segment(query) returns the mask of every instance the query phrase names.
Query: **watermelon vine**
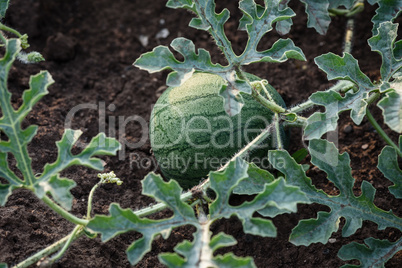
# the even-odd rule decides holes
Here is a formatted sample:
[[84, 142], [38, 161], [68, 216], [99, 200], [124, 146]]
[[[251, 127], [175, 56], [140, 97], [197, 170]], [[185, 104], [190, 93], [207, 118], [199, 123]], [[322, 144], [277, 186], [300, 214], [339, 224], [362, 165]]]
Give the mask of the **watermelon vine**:
[[[123, 209], [118, 203], [111, 203], [108, 215], [92, 215], [92, 198], [98, 186], [105, 183], [124, 183], [113, 173], [99, 173], [100, 180], [89, 193], [86, 217], [79, 218], [70, 212], [74, 198], [70, 191], [76, 184], [73, 180], [61, 177], [61, 172], [70, 166], [79, 165], [98, 170], [104, 169], [99, 155], [114, 155], [121, 145], [114, 139], [99, 133], [78, 155], [71, 152], [80, 135], [80, 131], [66, 129], [61, 139], [57, 142], [58, 156], [55, 162], [46, 164], [41, 174], [35, 174], [28, 151], [28, 145], [37, 132], [37, 126], [32, 125], [22, 130], [21, 124], [36, 103], [47, 93], [47, 88], [54, 82], [47, 70], [31, 77], [30, 87], [22, 96], [22, 103], [17, 110], [11, 102], [11, 95], [7, 83], [8, 73], [16, 58], [28, 63], [44, 60], [37, 51], [26, 54], [22, 50], [28, 48], [28, 37], [0, 23], [0, 30], [17, 36], [13, 39], [0, 35], [5, 50], [0, 62], [0, 100], [1, 108], [0, 129], [9, 140], [0, 140], [0, 177], [7, 182], [0, 184], [0, 203], [3, 207], [14, 190], [20, 188], [28, 189], [52, 209], [76, 226], [69, 235], [17, 265], [26, 267], [39, 261], [48, 265], [57, 261], [74, 241], [84, 234], [91, 238], [100, 235], [103, 242], [130, 231], [141, 233], [141, 237], [131, 243], [126, 252], [131, 265], [137, 265], [148, 251], [152, 251], [152, 243], [159, 235], [166, 239], [175, 227], [193, 226], [193, 238], [177, 244], [173, 251], [159, 254], [159, 261], [169, 267], [256, 267], [252, 257], [237, 256], [233, 253], [220, 254], [218, 249], [235, 245], [238, 241], [232, 236], [222, 232], [215, 234], [211, 233], [211, 225], [222, 219], [237, 218], [241, 222], [244, 233], [264, 237], [277, 237], [277, 229], [271, 218], [284, 213], [297, 213], [297, 205], [314, 203], [327, 206], [330, 211], [319, 211], [316, 218], [300, 220], [289, 237], [291, 244], [307, 246], [316, 243], [328, 243], [332, 234], [338, 231], [341, 218], [343, 218], [342, 237], [349, 237], [362, 227], [363, 220], [374, 222], [380, 230], [392, 228], [402, 231], [402, 219], [390, 211], [386, 211], [376, 206], [374, 200], [376, 189], [367, 181], [361, 182], [361, 195], [356, 195], [349, 154], [340, 152], [334, 144], [321, 137], [338, 127], [339, 114], [350, 110], [350, 117], [357, 126], [366, 118], [387, 144], [378, 157], [378, 168], [393, 184], [388, 191], [397, 199], [402, 199], [402, 173], [398, 162], [402, 156], [402, 134], [398, 142], [392, 141], [369, 111], [374, 105], [381, 109], [384, 123], [398, 135], [402, 133], [402, 40], [397, 41], [398, 24], [394, 22], [402, 10], [402, 1], [368, 0], [368, 4], [379, 4], [373, 22], [372, 36], [368, 41], [371, 50], [378, 53], [382, 58], [379, 81], [373, 81], [360, 68], [351, 48], [355, 15], [364, 9], [365, 2], [360, 0], [320, 1], [302, 0], [308, 17], [307, 26], [325, 35], [333, 16], [348, 16], [344, 53], [340, 55], [329, 53], [315, 57], [314, 62], [327, 76], [328, 80], [339, 80], [330, 89], [313, 93], [307, 101], [288, 108], [269, 81], [247, 74], [242, 67], [255, 63], [282, 63], [288, 60], [306, 61], [305, 53], [290, 39], [278, 39], [268, 50], [260, 51], [258, 47], [263, 37], [274, 29], [283, 35], [290, 31], [295, 13], [288, 5], [290, 1], [268, 0], [261, 1], [239, 0], [239, 9], [242, 15], [238, 29], [247, 32], [248, 40], [240, 54], [235, 53], [223, 27], [231, 15], [226, 8], [217, 14], [215, 0], [167, 0], [167, 8], [185, 9], [195, 14], [188, 26], [209, 33], [222, 53], [226, 64], [212, 63], [210, 52], [201, 48], [196, 51], [194, 42], [184, 37], [174, 38], [169, 47], [161, 45], [137, 59], [134, 65], [151, 73], [168, 70], [166, 83], [169, 87], [159, 100], [151, 116], [151, 144], [165, 180], [160, 174], [150, 173], [142, 180], [142, 194], [156, 200], [154, 205], [139, 210]], [[343, 260], [358, 260], [361, 267], [380, 267], [402, 249], [402, 237], [395, 242], [368, 237], [363, 244], [353, 242], [342, 247], [337, 256]], [[311, 157], [311, 165], [323, 172], [339, 191], [339, 195], [332, 195], [316, 188], [305, 172], [310, 166], [303, 165], [307, 154]], [[194, 158], [184, 166], [163, 166], [164, 159], [195, 156], [207, 152], [221, 161], [213, 168], [210, 163], [202, 168], [196, 168], [198, 161]], [[287, 150], [288, 129], [293, 127], [301, 128], [308, 146], [291, 156]], [[265, 123], [252, 125], [260, 131], [244, 139], [238, 138], [256, 112]], [[257, 150], [270, 166], [266, 169], [252, 161], [251, 157]], [[237, 205], [229, 204], [232, 194], [248, 195], [247, 201]], [[163, 210], [171, 210], [170, 216], [160, 219], [146, 217]], [[5, 16], [9, 1], [0, 1], [0, 18]], [[10, 167], [8, 163], [9, 153], [16, 159], [17, 167]], [[182, 122], [196, 124], [193, 129], [183, 128]], [[231, 132], [237, 133], [232, 138], [240, 143], [232, 147]], [[309, 116], [304, 111], [320, 107]], [[180, 54], [184, 60], [177, 59], [171, 49]]]

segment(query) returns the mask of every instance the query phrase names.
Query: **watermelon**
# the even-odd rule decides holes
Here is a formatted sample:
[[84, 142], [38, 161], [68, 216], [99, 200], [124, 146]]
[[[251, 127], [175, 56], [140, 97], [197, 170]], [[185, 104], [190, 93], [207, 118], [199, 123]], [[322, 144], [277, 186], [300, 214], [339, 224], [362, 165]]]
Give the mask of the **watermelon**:
[[[264, 107], [248, 94], [242, 94], [244, 101], [244, 105], [240, 113], [234, 116], [228, 116], [224, 109], [224, 99], [218, 94], [225, 83], [224, 79], [217, 75], [204, 73], [196, 73], [179, 87], [169, 87], [158, 99], [152, 111], [150, 119], [150, 139], [152, 150], [165, 179], [175, 179], [185, 190], [197, 184], [212, 170], [216, 170], [223, 165], [237, 152], [255, 137], [268, 125], [272, 122], [273, 112]], [[269, 139], [251, 153], [248, 160], [262, 162], [263, 158], [267, 156], [267, 150], [274, 147]], [[277, 104], [286, 107], [284, 101], [277, 92], [269, 92]], [[260, 80], [257, 76], [247, 75], [251, 81]]]

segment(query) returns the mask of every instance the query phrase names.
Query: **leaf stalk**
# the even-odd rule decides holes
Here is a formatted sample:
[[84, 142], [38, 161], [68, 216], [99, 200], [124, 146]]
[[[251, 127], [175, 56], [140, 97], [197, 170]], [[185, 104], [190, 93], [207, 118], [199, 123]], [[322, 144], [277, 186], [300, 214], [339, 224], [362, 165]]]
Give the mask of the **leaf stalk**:
[[81, 225], [85, 226], [87, 225], [89, 221], [84, 219], [81, 219], [68, 212], [54, 202], [46, 195], [45, 195], [40, 199], [43, 201], [52, 209], [64, 218], [73, 223], [77, 225]]
[[390, 138], [381, 127], [375, 119], [369, 110], [370, 109], [366, 109], [366, 114], [367, 118], [371, 124], [375, 129], [379, 135], [383, 138], [385, 142], [395, 149], [399, 156], [402, 157], [402, 153], [399, 148]]
[[64, 246], [67, 241], [71, 241], [68, 243], [70, 243], [76, 240], [84, 234], [84, 232], [83, 227], [82, 229], [78, 229], [78, 231], [74, 233], [71, 233], [63, 238], [44, 249], [35, 254], [14, 266], [12, 267], [15, 268], [24, 268], [36, 263], [42, 259], [43, 258], [55, 252]]

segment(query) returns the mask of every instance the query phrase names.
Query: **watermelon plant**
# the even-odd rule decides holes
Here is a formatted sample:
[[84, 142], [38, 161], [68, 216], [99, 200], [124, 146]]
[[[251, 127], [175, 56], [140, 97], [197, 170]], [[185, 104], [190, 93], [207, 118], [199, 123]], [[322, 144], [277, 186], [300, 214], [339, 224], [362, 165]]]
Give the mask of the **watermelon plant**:
[[[235, 237], [222, 232], [215, 234], [211, 232], [211, 225], [222, 219], [237, 217], [242, 224], [244, 233], [265, 237], [277, 237], [277, 230], [271, 218], [281, 214], [297, 212], [297, 205], [314, 203], [327, 206], [330, 211], [319, 211], [316, 218], [300, 220], [288, 239], [292, 244], [305, 246], [315, 243], [328, 243], [331, 235], [339, 229], [340, 218], [344, 219], [342, 237], [351, 237], [367, 221], [377, 223], [379, 231], [390, 227], [402, 232], [402, 219], [390, 211], [385, 211], [374, 204], [375, 188], [367, 181], [362, 182], [359, 197], [354, 192], [354, 180], [349, 155], [345, 152], [340, 154], [335, 144], [321, 137], [337, 128], [340, 112], [349, 111], [352, 121], [359, 126], [365, 117], [387, 144], [378, 157], [378, 168], [393, 184], [388, 191], [397, 199], [402, 198], [402, 172], [398, 162], [402, 156], [402, 134], [397, 144], [388, 136], [370, 113], [370, 108], [375, 105], [381, 109], [385, 124], [396, 133], [402, 133], [402, 41], [396, 41], [398, 24], [393, 22], [402, 11], [402, 3], [397, 0], [367, 0], [368, 4], [378, 5], [373, 21], [372, 37], [367, 41], [373, 51], [378, 52], [382, 59], [381, 80], [373, 81], [360, 70], [357, 60], [352, 55], [352, 44], [354, 16], [364, 8], [364, 1], [348, 0], [303, 1], [308, 18], [307, 26], [325, 35], [333, 15], [348, 17], [343, 55], [328, 53], [315, 58], [316, 65], [327, 74], [328, 80], [339, 80], [330, 89], [313, 93], [307, 101], [288, 108], [269, 81], [246, 73], [244, 67], [253, 63], [281, 63], [290, 59], [299, 61], [306, 60], [303, 51], [290, 39], [279, 39], [266, 51], [257, 50], [262, 38], [275, 28], [279, 34], [289, 33], [295, 13], [288, 5], [290, 1], [268, 0], [261, 1], [239, 0], [239, 9], [242, 14], [238, 28], [247, 32], [248, 40], [242, 53], [236, 55], [223, 27], [231, 15], [226, 8], [217, 14], [214, 0], [168, 0], [167, 7], [187, 9], [195, 15], [189, 26], [210, 34], [223, 54], [226, 64], [212, 63], [210, 53], [203, 49], [196, 50], [192, 41], [182, 37], [172, 40], [171, 47], [175, 53], [165, 46], [159, 46], [137, 59], [135, 66], [150, 72], [169, 70], [166, 83], [169, 87], [160, 97], [151, 115], [150, 136], [154, 154], [167, 181], [153, 171], [142, 180], [143, 194], [155, 199], [157, 203], [139, 210], [124, 209], [114, 202], [109, 208], [110, 215], [91, 215], [92, 196], [101, 183], [114, 182], [121, 185], [121, 181], [112, 173], [99, 174], [100, 182], [90, 191], [86, 218], [78, 218], [69, 212], [73, 198], [70, 191], [75, 185], [74, 181], [59, 176], [60, 172], [71, 165], [82, 165], [102, 170], [102, 163], [94, 156], [115, 153], [119, 146], [118, 142], [99, 133], [81, 153], [75, 155], [70, 152], [80, 135], [79, 131], [66, 129], [62, 138], [57, 144], [59, 153], [56, 161], [45, 166], [42, 174], [34, 174], [28, 152], [28, 144], [36, 133], [36, 126], [21, 129], [21, 122], [37, 101], [45, 94], [52, 79], [46, 71], [31, 78], [30, 88], [22, 97], [23, 103], [17, 110], [12, 106], [6, 79], [11, 66], [27, 38], [3, 25], [1, 30], [16, 34], [18, 39], [1, 37], [6, 52], [1, 60], [1, 108], [0, 129], [8, 139], [0, 141], [0, 178], [0, 202], [3, 206], [14, 189], [25, 188], [32, 191], [52, 209], [76, 225], [73, 231], [66, 237], [17, 265], [24, 268], [38, 261], [49, 264], [60, 258], [74, 240], [84, 234], [92, 238], [100, 233], [102, 241], [107, 241], [123, 233], [135, 231], [143, 235], [129, 246], [126, 251], [129, 262], [135, 266], [152, 248], [152, 243], [159, 235], [167, 239], [173, 229], [182, 226], [193, 226], [193, 238], [179, 243], [172, 252], [161, 253], [158, 257], [160, 262], [169, 267], [256, 267], [251, 257], [239, 257], [230, 252], [222, 255], [216, 250], [237, 244]], [[402, 249], [402, 238], [392, 242], [368, 237], [363, 244], [353, 242], [342, 247], [337, 256], [343, 260], [359, 260], [360, 266], [346, 264], [345, 267], [380, 267]], [[339, 191], [339, 195], [332, 195], [316, 188], [306, 173], [310, 166], [323, 171]], [[308, 148], [291, 155], [286, 149], [289, 138], [287, 130], [292, 127], [301, 128]], [[233, 194], [247, 196], [248, 201], [235, 205], [229, 202]], [[22, 178], [7, 163], [7, 154], [12, 154], [17, 162], [15, 169], [21, 170]], [[170, 216], [160, 219], [147, 217], [166, 209], [171, 210]], [[9, 1], [3, 1], [0, 5], [3, 17]], [[266, 169], [260, 160], [265, 157], [270, 166]], [[308, 165], [302, 164], [307, 153], [311, 159]], [[304, 113], [316, 107], [321, 108], [311, 113]]]

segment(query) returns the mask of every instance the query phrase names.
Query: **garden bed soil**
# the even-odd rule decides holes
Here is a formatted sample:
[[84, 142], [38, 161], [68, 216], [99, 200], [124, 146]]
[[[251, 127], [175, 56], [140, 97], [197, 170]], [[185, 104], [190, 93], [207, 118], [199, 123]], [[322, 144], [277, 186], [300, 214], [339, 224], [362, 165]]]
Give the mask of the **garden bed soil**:
[[[31, 50], [42, 51], [48, 61], [39, 64], [27, 65], [17, 62], [12, 68], [9, 79], [13, 102], [17, 105], [21, 103], [21, 94], [28, 86], [29, 76], [41, 70], [49, 70], [56, 82], [49, 88], [49, 94], [42, 99], [24, 121], [24, 125], [35, 124], [39, 126], [38, 133], [29, 146], [34, 170], [41, 173], [44, 165], [57, 159], [55, 142], [60, 139], [71, 111], [83, 104], [96, 105], [97, 109], [81, 109], [74, 116], [70, 127], [84, 131], [80, 141], [86, 142], [101, 130], [131, 145], [146, 141], [138, 148], [126, 148], [114, 157], [104, 157], [106, 171], [114, 171], [124, 182], [123, 186], [105, 185], [97, 190], [94, 198], [93, 211], [98, 214], [108, 214], [109, 203], [116, 202], [124, 208], [140, 209], [152, 203], [152, 199], [141, 195], [141, 179], [149, 172], [157, 169], [151, 153], [147, 128], [133, 119], [141, 116], [147, 123], [153, 105], [165, 87], [166, 72], [149, 74], [131, 65], [143, 53], [151, 50], [158, 45], [168, 45], [175, 38], [181, 36], [194, 40], [196, 46], [211, 50], [213, 61], [223, 63], [222, 56], [207, 33], [187, 27], [192, 15], [184, 10], [172, 10], [165, 7], [165, 1], [118, 0], [114, 1], [12, 0], [4, 23], [30, 35]], [[340, 230], [332, 235], [331, 243], [297, 247], [287, 241], [290, 233], [299, 220], [317, 216], [317, 211], [329, 209], [318, 205], [299, 205], [297, 214], [282, 215], [273, 219], [278, 231], [278, 238], [264, 238], [244, 234], [240, 222], [235, 218], [220, 221], [211, 227], [214, 232], [224, 231], [236, 238], [240, 244], [218, 251], [222, 253], [232, 251], [239, 256], [252, 256], [258, 267], [338, 267], [346, 263], [336, 257], [341, 246], [353, 241], [362, 243], [365, 238], [372, 237], [394, 241], [402, 235], [399, 230], [389, 228], [379, 231], [376, 224], [367, 221], [352, 237], [342, 238]], [[307, 99], [312, 92], [326, 89], [332, 85], [314, 63], [313, 58], [327, 52], [342, 53], [343, 38], [346, 18], [334, 18], [326, 36], [321, 36], [312, 29], [307, 29], [304, 8], [298, 1], [292, 1], [291, 5], [297, 14], [289, 37], [303, 50], [307, 58], [306, 62], [291, 60], [281, 64], [257, 64], [247, 67], [247, 71], [268, 79], [280, 93], [288, 105], [294, 105]], [[27, 190], [17, 190], [10, 197], [5, 207], [0, 207], [0, 262], [16, 264], [66, 235], [72, 230], [73, 225], [54, 213]], [[355, 194], [360, 194], [361, 181], [366, 180], [376, 187], [375, 204], [402, 217], [402, 204], [389, 193], [388, 188], [391, 184], [376, 168], [378, 155], [385, 144], [366, 120], [356, 127], [346, 113], [341, 115], [340, 125], [336, 133], [339, 150], [350, 154], [355, 184]], [[72, 244], [63, 258], [51, 267], [130, 267], [124, 250], [141, 235], [131, 231], [102, 244], [99, 237], [94, 239], [82, 237]], [[367, 4], [365, 11], [357, 16], [353, 52], [363, 71], [373, 79], [379, 79], [380, 56], [370, 51], [367, 40], [371, 35], [371, 19], [376, 9]], [[75, 196], [72, 212], [82, 218], [85, 214], [89, 191], [98, 180], [96, 171], [79, 167], [70, 167], [62, 175], [76, 181], [77, 185], [71, 192]], [[156, 258], [159, 252], [171, 252], [176, 244], [186, 238], [192, 239], [191, 228], [182, 227], [174, 230], [168, 239], [159, 238], [152, 244], [152, 252], [147, 254], [136, 267], [163, 267]], [[245, 32], [236, 32], [237, 20], [241, 17], [236, 1], [218, 1], [218, 11], [227, 3], [233, 17], [226, 25], [227, 33], [238, 54], [246, 41]], [[312, 168], [307, 172], [316, 186], [333, 195], [338, 192], [319, 169]], [[293, 130], [290, 153], [304, 147], [298, 130]], [[280, 36], [274, 31], [263, 38], [260, 49], [268, 48]], [[398, 267], [402, 262], [402, 254], [398, 253], [385, 266]], [[164, 28], [170, 32], [167, 37], [155, 37]], [[374, 115], [381, 122], [380, 109], [373, 108]], [[384, 127], [393, 140], [398, 136]], [[157, 217], [163, 217], [167, 212], [161, 212]]]

